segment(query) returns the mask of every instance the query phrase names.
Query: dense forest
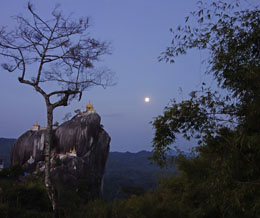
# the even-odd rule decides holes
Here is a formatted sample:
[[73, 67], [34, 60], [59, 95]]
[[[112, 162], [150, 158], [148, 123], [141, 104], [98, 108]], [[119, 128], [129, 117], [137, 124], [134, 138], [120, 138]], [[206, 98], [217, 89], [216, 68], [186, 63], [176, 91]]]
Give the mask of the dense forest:
[[[157, 165], [148, 160], [152, 156], [152, 152], [145, 151], [141, 151], [136, 153], [126, 152], [110, 152], [106, 165], [106, 168], [104, 176], [104, 200], [110, 201], [116, 198], [122, 199], [136, 189], [136, 193], [143, 193], [148, 190], [152, 189], [156, 187], [160, 179], [168, 175], [177, 175], [176, 165], [173, 165], [169, 168], [161, 168]], [[16, 139], [10, 139], [0, 138], [0, 157], [4, 158], [4, 166], [9, 167], [11, 148]]]
[[[87, 192], [83, 185], [80, 191], [75, 193], [66, 188], [59, 197], [60, 211], [61, 217], [114, 218], [187, 218], [217, 218], [221, 217], [230, 218], [251, 218], [260, 217], [260, 131], [260, 11], [258, 7], [243, 9], [239, 1], [234, 1], [230, 4], [223, 1], [217, 1], [212, 3], [199, 1], [197, 10], [191, 13], [186, 19], [185, 25], [172, 30], [173, 38], [171, 45], [160, 55], [159, 60], [174, 63], [179, 55], [184, 55], [191, 49], [198, 49], [208, 51], [208, 59], [203, 62], [207, 65], [207, 74], [211, 75], [216, 81], [216, 88], [203, 82], [201, 89], [192, 91], [189, 99], [178, 102], [173, 100], [171, 105], [166, 107], [163, 114], [151, 121], [155, 131], [153, 143], [153, 160], [162, 167], [172, 166], [173, 162], [177, 165], [178, 174], [162, 178], [156, 187], [145, 192], [137, 187], [125, 187], [125, 194], [122, 198], [111, 201], [98, 200], [86, 202], [83, 195]], [[4, 169], [0, 175], [0, 217], [52, 217], [51, 205], [40, 179], [29, 176], [23, 181], [18, 180], [23, 171], [19, 166]], [[198, 142], [194, 156], [186, 156], [181, 154], [176, 158], [169, 158], [168, 154], [179, 134], [188, 139], [196, 138]]]
[[[111, 202], [106, 204], [112, 204], [113, 201], [127, 199], [133, 195], [140, 196], [148, 191], [157, 187], [159, 181], [163, 178], [169, 177], [169, 175], [177, 175], [175, 164], [170, 168], [162, 169], [147, 159], [152, 156], [152, 153], [147, 151], [142, 151], [137, 153], [124, 152], [110, 152], [106, 167], [106, 171], [104, 177], [104, 201], [97, 201], [100, 203]], [[1, 217], [28, 217], [32, 216], [41, 217], [51, 216], [51, 209], [48, 198], [45, 192], [44, 185], [41, 178], [39, 176], [26, 175], [26, 172], [19, 166], [14, 166], [12, 167], [6, 167], [0, 174], [0, 182], [1, 194], [0, 205], [2, 209]], [[67, 187], [62, 191], [62, 196], [60, 200], [66, 207], [61, 209], [62, 217], [73, 217], [75, 211], [71, 211], [66, 209], [68, 198], [75, 199], [75, 208], [80, 204], [85, 208], [86, 204], [84, 196], [87, 192], [81, 194], [77, 193], [73, 190], [68, 190]], [[4, 154], [9, 157], [12, 144], [10, 142], [14, 142], [14, 139], [7, 139], [1, 138], [1, 155]]]

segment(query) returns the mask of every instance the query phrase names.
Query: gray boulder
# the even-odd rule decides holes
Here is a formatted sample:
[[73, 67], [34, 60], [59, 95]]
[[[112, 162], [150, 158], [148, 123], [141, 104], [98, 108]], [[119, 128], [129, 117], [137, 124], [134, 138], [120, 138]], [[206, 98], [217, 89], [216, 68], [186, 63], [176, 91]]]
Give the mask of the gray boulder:
[[[54, 138], [53, 138], [55, 147], [51, 149], [51, 177], [53, 181], [57, 186], [60, 185], [73, 189], [77, 191], [85, 186], [84, 190], [88, 190], [88, 198], [92, 199], [98, 197], [102, 194], [103, 186], [103, 180], [105, 167], [109, 152], [110, 137], [100, 124], [101, 120], [100, 116], [96, 113], [88, 113], [84, 112], [77, 115], [70, 120], [57, 127], [54, 131]], [[22, 165], [27, 172], [37, 174], [44, 171], [44, 148], [46, 140], [46, 129], [40, 129], [38, 130], [29, 130], [17, 139], [12, 149], [11, 156], [11, 165], [18, 164]], [[82, 187], [78, 187], [80, 183]]]

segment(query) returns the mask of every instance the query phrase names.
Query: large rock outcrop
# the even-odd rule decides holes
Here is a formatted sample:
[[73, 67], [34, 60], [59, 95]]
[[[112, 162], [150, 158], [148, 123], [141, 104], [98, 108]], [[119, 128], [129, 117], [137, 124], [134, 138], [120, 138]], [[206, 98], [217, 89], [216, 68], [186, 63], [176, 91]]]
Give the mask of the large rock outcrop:
[[[57, 185], [61, 184], [70, 188], [77, 190], [79, 190], [79, 185], [85, 186], [85, 190], [88, 190], [88, 198], [94, 198], [99, 196], [102, 194], [103, 184], [103, 179], [105, 167], [109, 152], [109, 148], [110, 138], [100, 123], [101, 119], [97, 113], [88, 113], [84, 112], [77, 115], [70, 120], [57, 127], [54, 131], [54, 147], [51, 152], [51, 175], [53, 182]], [[11, 165], [18, 164], [23, 166], [27, 172], [34, 173], [39, 173], [44, 171], [44, 148], [46, 140], [46, 130], [42, 129], [37, 130], [29, 130], [17, 139], [12, 149], [11, 156]]]

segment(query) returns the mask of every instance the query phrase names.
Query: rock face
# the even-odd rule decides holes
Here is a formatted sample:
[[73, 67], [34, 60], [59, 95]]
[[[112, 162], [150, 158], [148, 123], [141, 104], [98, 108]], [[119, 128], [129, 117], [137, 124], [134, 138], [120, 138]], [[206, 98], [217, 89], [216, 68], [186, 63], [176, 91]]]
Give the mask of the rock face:
[[[51, 176], [54, 184], [59, 185], [67, 186], [77, 191], [84, 187], [83, 190], [88, 190], [87, 194], [89, 198], [93, 199], [101, 195], [103, 187], [103, 179], [105, 167], [109, 152], [110, 137], [103, 128], [100, 123], [101, 119], [97, 113], [82, 113], [77, 115], [70, 120], [65, 122], [54, 130], [54, 147], [51, 152]], [[29, 130], [17, 139], [13, 147], [11, 154], [11, 165], [18, 164], [23, 166], [27, 172], [34, 173], [39, 173], [44, 171], [44, 149], [46, 138], [46, 130], [39, 130], [37, 131]]]

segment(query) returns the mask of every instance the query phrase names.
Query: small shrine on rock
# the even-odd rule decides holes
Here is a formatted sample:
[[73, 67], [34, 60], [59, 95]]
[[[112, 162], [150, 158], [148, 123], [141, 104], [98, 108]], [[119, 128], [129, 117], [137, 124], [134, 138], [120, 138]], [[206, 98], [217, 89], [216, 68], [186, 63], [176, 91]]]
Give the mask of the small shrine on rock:
[[88, 114], [92, 113], [96, 113], [96, 112], [92, 104], [89, 103], [86, 107], [86, 111]]
[[36, 161], [35, 160], [32, 155], [31, 155], [29, 159], [26, 161], [30, 164], [32, 164]]
[[62, 159], [66, 157], [77, 157], [77, 155], [75, 147], [72, 147], [74, 148], [69, 150], [71, 151], [64, 153], [62, 153], [58, 154], [59, 158]]
[[37, 123], [33, 124], [33, 126], [31, 130], [34, 131], [39, 131], [40, 129], [40, 125], [36, 122]]

